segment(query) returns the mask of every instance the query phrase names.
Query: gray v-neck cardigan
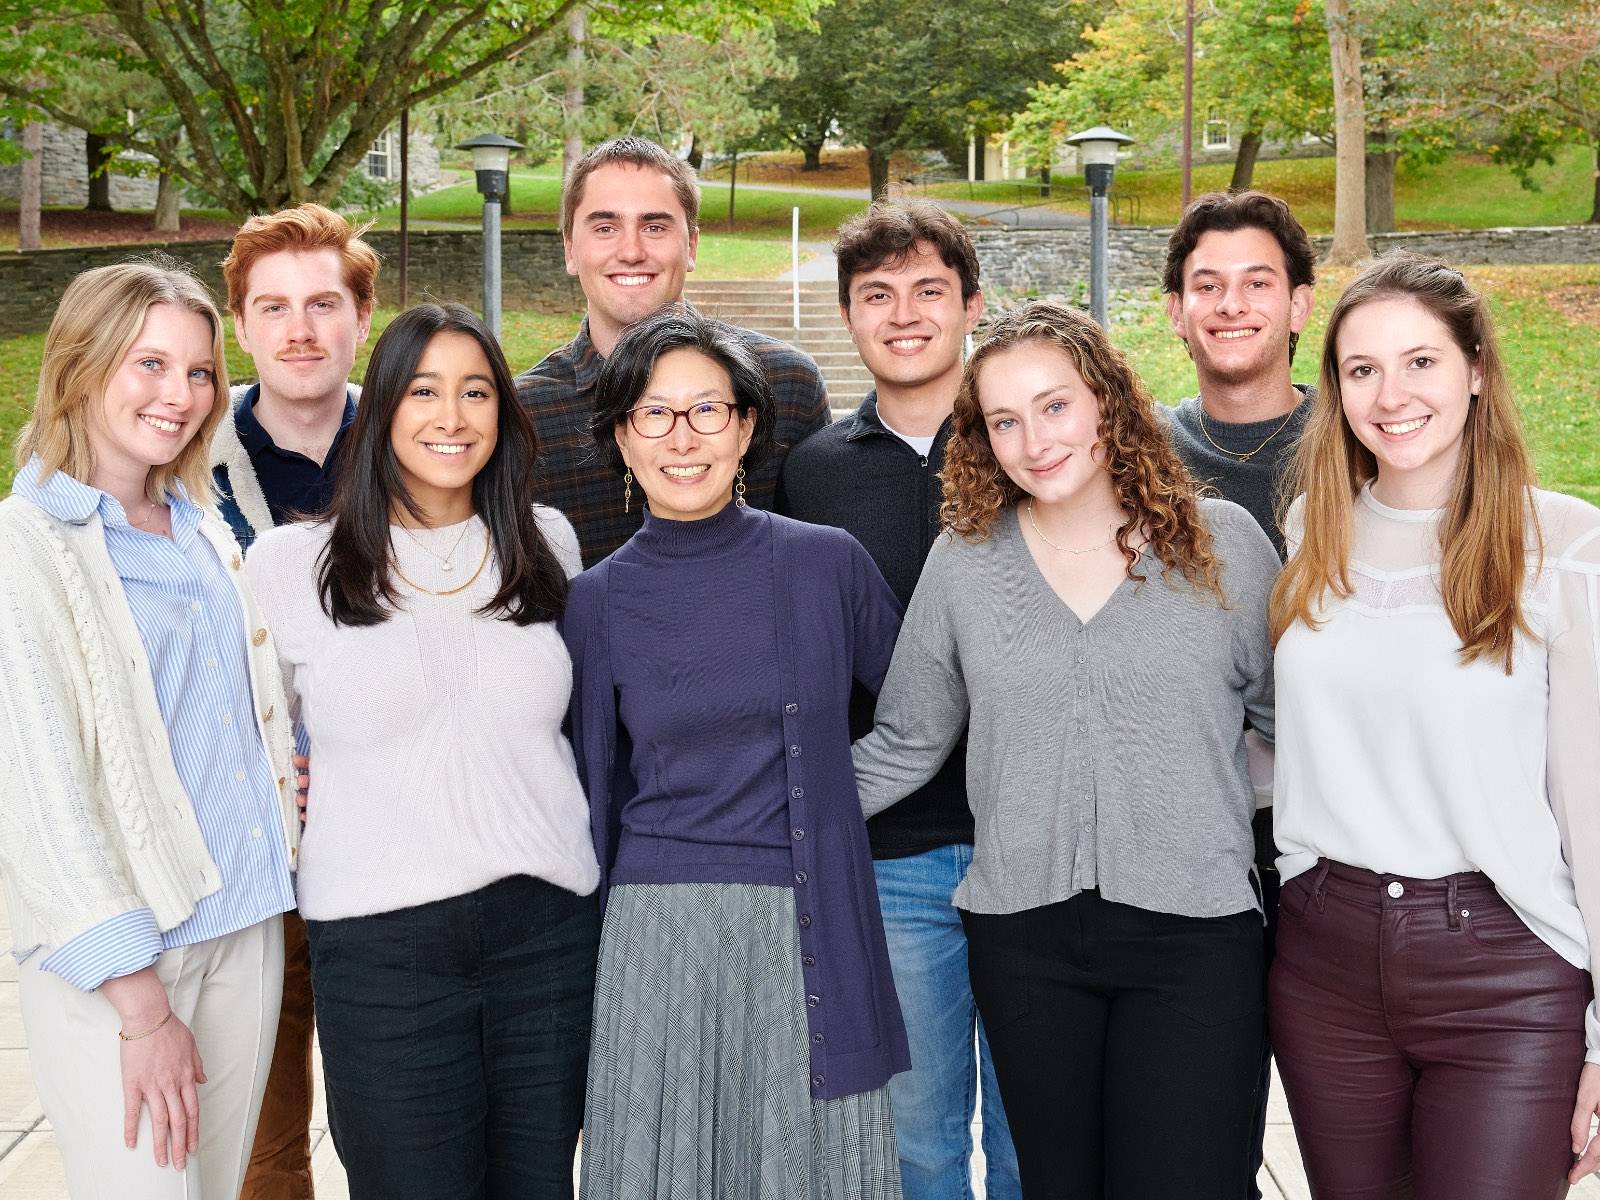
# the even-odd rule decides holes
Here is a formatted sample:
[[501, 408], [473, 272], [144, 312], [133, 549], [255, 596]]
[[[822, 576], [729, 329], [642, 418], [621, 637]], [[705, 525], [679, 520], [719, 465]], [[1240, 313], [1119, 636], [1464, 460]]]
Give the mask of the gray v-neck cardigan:
[[1259, 907], [1252, 884], [1254, 797], [1246, 770], [1245, 723], [1270, 740], [1273, 733], [1272, 655], [1266, 621], [1267, 598], [1280, 564], [1272, 544], [1245, 508], [1209, 498], [1200, 509], [1213, 534], [1228, 607], [1175, 574], [1168, 579], [1148, 550], [1134, 568], [1146, 581], [1125, 580], [1086, 625], [1050, 588], [1023, 539], [1015, 507], [1004, 512], [989, 539], [975, 544], [946, 533], [934, 544], [912, 600], [877, 707], [877, 728], [852, 748], [858, 787], [868, 817], [896, 802], [936, 771], [963, 727], [968, 727], [967, 788], [976, 823], [974, 859], [954, 903], [974, 913], [1009, 913], [1055, 903], [1094, 887], [1108, 900], [1166, 913], [1212, 918]]

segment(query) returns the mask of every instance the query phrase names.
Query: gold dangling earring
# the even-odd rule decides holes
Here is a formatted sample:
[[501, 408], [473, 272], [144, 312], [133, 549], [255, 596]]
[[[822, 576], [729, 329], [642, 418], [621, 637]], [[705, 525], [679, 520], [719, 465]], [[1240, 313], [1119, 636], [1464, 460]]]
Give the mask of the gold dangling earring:
[[624, 513], [630, 512], [631, 494], [631, 486], [633, 479], [631, 469], [625, 471], [624, 480]]
[[747, 507], [745, 476], [745, 469], [742, 463], [736, 471], [735, 496], [736, 507], [743, 508]]

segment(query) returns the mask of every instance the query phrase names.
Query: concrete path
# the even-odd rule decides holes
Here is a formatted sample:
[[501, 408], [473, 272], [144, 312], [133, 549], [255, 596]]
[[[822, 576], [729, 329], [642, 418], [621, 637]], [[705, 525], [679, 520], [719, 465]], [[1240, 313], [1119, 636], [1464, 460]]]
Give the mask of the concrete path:
[[798, 273], [791, 269], [785, 271], [776, 278], [783, 282], [792, 282], [797, 278], [802, 282], [818, 282], [835, 283], [837, 279], [837, 267], [831, 243], [823, 242], [800, 242], [801, 250], [810, 254], [809, 258], [802, 258]]
[[[1033, 201], [1026, 201], [1008, 206], [990, 201], [962, 200], [936, 196], [925, 196], [916, 190], [890, 185], [891, 196], [907, 199], [925, 199], [961, 216], [984, 223], [1023, 228], [1087, 228], [1088, 217], [1044, 207]], [[865, 188], [803, 188], [790, 185], [751, 183], [741, 181], [737, 186], [739, 190], [812, 194], [868, 202], [871, 192]], [[728, 187], [727, 181], [701, 180], [702, 190]]]

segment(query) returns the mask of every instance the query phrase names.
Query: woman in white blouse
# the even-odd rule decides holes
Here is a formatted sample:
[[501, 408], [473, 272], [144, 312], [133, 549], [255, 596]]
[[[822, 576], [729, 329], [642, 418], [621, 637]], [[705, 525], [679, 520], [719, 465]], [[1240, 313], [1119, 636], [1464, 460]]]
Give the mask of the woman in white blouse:
[[481, 321], [459, 305], [423, 304], [396, 317], [374, 348], [328, 521], [273, 529], [258, 539], [248, 560], [315, 763], [316, 780], [301, 848], [297, 901], [308, 925], [314, 995], [335, 1141], [355, 1200], [553, 1200], [571, 1195], [573, 1155], [582, 1113], [599, 922], [588, 808], [563, 729], [572, 668], [555, 623], [579, 563], [576, 537], [562, 514], [533, 503], [535, 436], [499, 347]]
[[1592, 1001], [1589, 928], [1600, 928], [1600, 511], [1579, 500], [1537, 489], [1484, 301], [1456, 270], [1404, 253], [1381, 259], [1353, 280], [1330, 316], [1317, 403], [1298, 452], [1300, 488], [1285, 525], [1291, 556], [1272, 598], [1277, 682], [1276, 833], [1285, 888], [1269, 1005], [1273, 1039], [1314, 1195], [1323, 1200], [1409, 1196], [1458, 1200], [1553, 1200], [1600, 1159], [1588, 1133], [1600, 1090], [1600, 1031]]

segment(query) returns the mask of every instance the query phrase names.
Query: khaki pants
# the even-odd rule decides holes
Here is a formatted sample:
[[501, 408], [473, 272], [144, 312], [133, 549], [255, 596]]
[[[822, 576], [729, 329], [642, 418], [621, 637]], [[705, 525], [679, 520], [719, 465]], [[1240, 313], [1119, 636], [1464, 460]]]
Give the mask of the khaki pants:
[[305, 922], [295, 910], [284, 914], [284, 978], [276, 1043], [243, 1192], [243, 1200], [313, 1200], [310, 1130], [313, 1102], [312, 1054], [314, 1025], [309, 953]]
[[71, 1200], [237, 1200], [243, 1179], [272, 1054], [280, 999], [283, 960], [282, 921], [275, 917], [235, 933], [162, 953], [155, 966], [175, 1013], [193, 1032], [209, 1081], [199, 1086], [200, 1144], [183, 1171], [155, 1166], [147, 1109], [141, 1111], [137, 1146], [130, 1152], [122, 1142], [123, 1111], [118, 1014], [98, 992], [83, 992], [38, 966], [48, 954], [42, 947], [20, 966], [19, 994], [35, 1084], [61, 1150]]

